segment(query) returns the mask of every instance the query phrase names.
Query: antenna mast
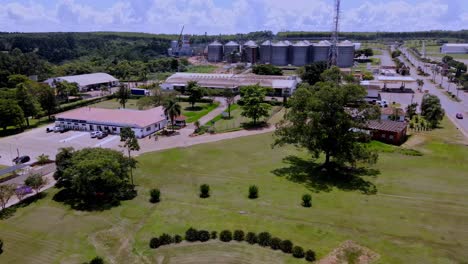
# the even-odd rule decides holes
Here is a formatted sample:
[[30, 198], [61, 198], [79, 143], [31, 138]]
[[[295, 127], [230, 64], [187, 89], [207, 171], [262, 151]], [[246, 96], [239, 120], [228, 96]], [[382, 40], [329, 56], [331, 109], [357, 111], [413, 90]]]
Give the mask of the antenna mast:
[[335, 0], [334, 12], [333, 27], [331, 39], [331, 44], [329, 57], [329, 61], [328, 63], [331, 68], [331, 66], [335, 66], [337, 65], [338, 55], [338, 46], [337, 48], [338, 40], [339, 21], [340, 9], [340, 0]]

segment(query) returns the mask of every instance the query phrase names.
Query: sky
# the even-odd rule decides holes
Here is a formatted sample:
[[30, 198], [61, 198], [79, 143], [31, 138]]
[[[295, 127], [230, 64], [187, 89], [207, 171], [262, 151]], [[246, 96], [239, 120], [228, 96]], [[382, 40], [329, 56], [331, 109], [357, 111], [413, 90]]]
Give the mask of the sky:
[[[202, 34], [206, 32], [210, 35], [240, 33], [265, 30], [277, 31], [330, 31], [332, 27], [333, 8], [334, 0], [0, 0], [0, 32], [52, 32], [113, 31], [122, 31], [156, 33], [179, 33], [182, 26], [185, 25], [184, 34]], [[468, 29], [468, 0], [341, 0], [340, 31], [412, 31], [435, 30], [453, 30]]]

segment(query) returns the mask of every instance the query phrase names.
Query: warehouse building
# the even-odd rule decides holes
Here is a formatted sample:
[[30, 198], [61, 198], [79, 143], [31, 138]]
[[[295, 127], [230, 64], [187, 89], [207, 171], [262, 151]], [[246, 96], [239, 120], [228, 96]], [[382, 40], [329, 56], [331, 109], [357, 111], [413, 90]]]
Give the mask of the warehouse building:
[[259, 84], [260, 86], [267, 87], [274, 89], [273, 96], [290, 96], [294, 91], [300, 81], [296, 76], [275, 76], [263, 75], [241, 74], [212, 74], [190, 73], [175, 73], [166, 80], [161, 86], [162, 89], [167, 90], [183, 90], [189, 81], [196, 81], [200, 86], [211, 89], [230, 89], [235, 93], [239, 92], [240, 87]]
[[468, 54], [468, 43], [446, 43], [448, 44], [443, 44], [440, 50], [441, 53], [446, 54]]
[[162, 106], [161, 106], [150, 109], [141, 111], [137, 110], [119, 109], [106, 109], [86, 107], [81, 108], [58, 114], [54, 117], [56, 118], [55, 125], [61, 127], [74, 130], [85, 131], [102, 131], [111, 134], [120, 134], [120, 130], [125, 127], [129, 127], [134, 131], [137, 138], [142, 138], [160, 130], [164, 128], [168, 122]]
[[87, 74], [67, 76], [57, 77], [48, 79], [44, 82], [55, 89], [56, 83], [64, 81], [71, 83], [75, 83], [78, 85], [79, 91], [88, 91], [92, 89], [100, 89], [103, 85], [109, 88], [114, 87], [119, 85], [119, 80], [112, 76], [106, 73], [90, 73], [92, 74]]

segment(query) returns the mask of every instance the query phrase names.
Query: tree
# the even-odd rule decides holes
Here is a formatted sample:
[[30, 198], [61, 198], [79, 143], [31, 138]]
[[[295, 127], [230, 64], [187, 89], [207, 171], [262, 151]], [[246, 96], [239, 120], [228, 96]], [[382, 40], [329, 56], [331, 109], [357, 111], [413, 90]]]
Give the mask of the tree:
[[424, 84], [424, 80], [420, 79], [417, 79], [416, 81], [420, 91], [421, 91]]
[[19, 83], [16, 89], [16, 99], [18, 103], [18, 104], [23, 111], [23, 113], [25, 117], [27, 125], [28, 128], [29, 126], [29, 117], [37, 115], [41, 110], [38, 102], [29, 92], [25, 84], [23, 83]]
[[328, 82], [333, 82], [337, 84], [341, 83], [342, 78], [342, 74], [339, 68], [335, 66], [326, 70], [320, 75], [320, 79], [323, 81]]
[[131, 95], [130, 90], [131, 89], [129, 89], [123, 85], [120, 85], [119, 89], [118, 90], [115, 95], [116, 97], [116, 99], [123, 108], [125, 108], [125, 106]]
[[14, 186], [10, 184], [5, 184], [7, 185], [0, 185], [0, 205], [3, 210], [4, 208], [5, 210], [6, 206], [11, 198], [15, 193], [15, 188]]
[[55, 83], [56, 90], [57, 94], [60, 98], [64, 98], [66, 101], [67, 103], [69, 100], [69, 96], [78, 94], [78, 85], [75, 83], [70, 83], [66, 81], [60, 81]]
[[321, 61], [319, 62], [315, 62], [311, 64], [307, 65], [304, 66], [304, 70], [302, 74], [301, 75], [301, 79], [311, 85], [313, 85], [321, 80], [321, 75], [328, 67], [326, 62]]
[[[134, 187], [129, 181], [129, 173], [133, 162], [119, 151], [102, 148], [86, 148], [76, 151], [69, 149], [62, 149], [57, 156], [62, 156], [57, 160], [57, 170], [61, 172], [54, 175], [67, 195], [71, 204], [79, 208], [87, 207], [91, 205], [100, 204], [106, 204], [113, 205], [117, 203], [121, 200], [133, 198], [135, 194]], [[70, 156], [69, 159], [64, 157]], [[67, 159], [66, 163], [63, 159]]]
[[49, 120], [51, 119], [51, 115], [56, 111], [57, 106], [57, 102], [54, 93], [53, 89], [49, 87], [43, 87], [39, 93], [39, 102], [41, 106], [41, 107], [45, 112], [47, 115]]
[[47, 184], [47, 180], [42, 177], [43, 176], [36, 174], [34, 174], [30, 176], [24, 181], [25, 185], [30, 187], [38, 194], [39, 191]]
[[191, 104], [191, 107], [194, 108], [195, 103], [201, 99], [202, 99], [205, 93], [204, 89], [198, 85], [199, 84], [195, 81], [189, 81], [187, 84], [186, 94], [187, 92], [189, 96], [189, 98], [188, 99]]
[[413, 103], [409, 105], [408, 105], [406, 109], [406, 113], [409, 119], [411, 120], [416, 114], [418, 104], [417, 103]]
[[369, 57], [369, 56], [373, 56], [374, 54], [372, 49], [371, 48], [370, 48], [363, 49], [363, 52], [364, 56]]
[[231, 106], [235, 101], [235, 95], [232, 91], [231, 89], [225, 89], [223, 93], [224, 96], [227, 104], [228, 116], [229, 120], [231, 117]]
[[[124, 142], [124, 143], [123, 147], [127, 149], [129, 161], [133, 161], [133, 159], [131, 159], [131, 151], [139, 151], [140, 147], [137, 139], [133, 130], [129, 127], [125, 127], [123, 128], [122, 128], [120, 133], [121, 139], [119, 140]], [[130, 172], [131, 184], [134, 185], [133, 175], [132, 170], [134, 167], [134, 163], [130, 168]]]
[[282, 70], [279, 68], [273, 65], [269, 64], [257, 64], [259, 65], [254, 65], [253, 69], [252, 67], [252, 71], [254, 74], [261, 75], [283, 75]]
[[241, 88], [241, 95], [244, 106], [243, 104], [241, 115], [245, 117], [253, 119], [253, 125], [256, 125], [258, 120], [263, 117], [267, 117], [268, 116], [271, 105], [263, 102], [267, 92], [267, 89], [258, 85], [253, 85], [251, 86], [246, 86]]
[[16, 101], [7, 99], [0, 99], [0, 127], [2, 127], [4, 131], [9, 126], [22, 127], [24, 123], [24, 116], [23, 111], [17, 103]]
[[421, 105], [421, 115], [428, 121], [432, 128], [436, 128], [441, 120], [442, 120], [445, 114], [445, 112], [440, 103], [440, 101], [438, 97], [434, 95], [429, 94], [425, 94], [423, 97]]
[[171, 121], [172, 128], [174, 131], [174, 125], [175, 118], [181, 114], [181, 106], [173, 99], [168, 99], [164, 104], [164, 112], [166, 116], [168, 116]]
[[[366, 137], [365, 133], [357, 131], [365, 128], [368, 120], [378, 115], [374, 108], [365, 102], [366, 91], [363, 87], [353, 84], [340, 85], [333, 82], [321, 82], [311, 87], [300, 87], [289, 100], [290, 107], [284, 118], [279, 124], [275, 134], [276, 139], [274, 145], [292, 144], [296, 146], [306, 148], [316, 160], [323, 152], [325, 156], [324, 169], [336, 165], [343, 165], [348, 164], [355, 166], [358, 161], [366, 161], [371, 163], [376, 161], [377, 155], [358, 139]], [[350, 104], [355, 109], [349, 110]]]

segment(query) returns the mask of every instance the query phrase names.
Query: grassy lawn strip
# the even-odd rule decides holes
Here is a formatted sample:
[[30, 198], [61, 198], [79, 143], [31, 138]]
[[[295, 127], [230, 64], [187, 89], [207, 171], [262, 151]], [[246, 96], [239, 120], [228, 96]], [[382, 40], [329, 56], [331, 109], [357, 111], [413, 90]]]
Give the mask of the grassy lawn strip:
[[196, 111], [191, 108], [191, 104], [187, 102], [179, 102], [182, 108], [182, 115], [186, 116], [187, 118], [186, 123], [191, 123], [196, 121], [202, 117], [215, 109], [219, 106], [219, 102], [215, 102], [211, 104], [209, 103], [196, 103], [195, 106]]
[[211, 65], [192, 65], [187, 67], [187, 72], [196, 73], [213, 73], [218, 67]]
[[[117, 100], [115, 99], [110, 99], [112, 100], [108, 100], [97, 103], [90, 105], [90, 107], [100, 108], [109, 109], [119, 109], [121, 106]], [[138, 99], [129, 99], [126, 104], [125, 107], [127, 109], [131, 109], [138, 110], [138, 108], [137, 103]]]

